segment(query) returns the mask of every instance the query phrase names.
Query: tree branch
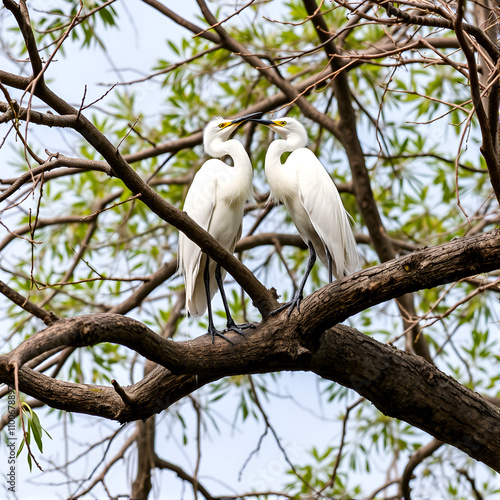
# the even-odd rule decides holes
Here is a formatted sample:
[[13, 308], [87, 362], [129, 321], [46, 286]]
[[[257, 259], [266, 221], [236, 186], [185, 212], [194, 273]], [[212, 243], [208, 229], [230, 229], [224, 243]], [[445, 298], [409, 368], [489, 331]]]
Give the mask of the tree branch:
[[36, 317], [41, 319], [46, 325], [50, 325], [58, 321], [59, 319], [54, 313], [46, 311], [30, 301], [4, 283], [0, 281], [0, 292], [6, 297], [14, 303], [29, 313]]
[[496, 140], [496, 134], [497, 126], [495, 126], [495, 138], [492, 137], [492, 132], [489, 125], [489, 121], [481, 99], [480, 87], [474, 51], [470, 47], [463, 30], [464, 0], [458, 0], [456, 17], [454, 23], [454, 27], [456, 35], [469, 66], [469, 75], [471, 95], [475, 110], [481, 130], [482, 136], [482, 144], [480, 148], [482, 154], [485, 160], [494, 192], [499, 203], [500, 203], [500, 167], [498, 159], [498, 144]]
[[[32, 336], [11, 352], [0, 357], [0, 381], [13, 384], [15, 367], [19, 367], [19, 389], [56, 408], [96, 415], [122, 422], [146, 418], [165, 409], [176, 401], [209, 382], [224, 376], [285, 370], [307, 370], [351, 388], [374, 403], [385, 414], [401, 419], [462, 450], [496, 470], [500, 470], [500, 410], [420, 358], [385, 345], [352, 329], [341, 325], [327, 330], [330, 326], [360, 310], [412, 290], [431, 287], [477, 273], [497, 269], [500, 264], [500, 229], [488, 233], [464, 238], [423, 250], [357, 273], [325, 287], [305, 298], [301, 314], [293, 313], [288, 323], [282, 316], [271, 317], [244, 338], [229, 334], [234, 343], [218, 342], [212, 344], [208, 334], [187, 342], [166, 341], [139, 322], [119, 315], [99, 314], [62, 320]], [[56, 381], [22, 365], [45, 351], [64, 345], [79, 346], [93, 345], [100, 342], [111, 342], [121, 344], [162, 365], [138, 383], [125, 388], [132, 404], [126, 404], [113, 388]], [[447, 410], [454, 407], [453, 416]]]
[[[454, 29], [453, 23], [450, 19], [412, 15], [394, 6], [393, 2], [386, 0], [381, 0], [376, 2], [377, 4], [386, 9], [388, 15], [396, 17], [402, 22], [406, 24], [415, 25], [428, 26], [432, 27]], [[495, 64], [499, 56], [499, 47], [491, 41], [482, 29], [467, 23], [463, 23], [464, 30], [469, 34], [475, 37], [479, 44], [480, 44], [485, 48]], [[441, 15], [443, 10], [438, 10]]]
[[398, 496], [400, 496], [406, 500], [410, 500], [410, 488], [409, 483], [412, 478], [413, 471], [424, 459], [432, 455], [435, 451], [441, 447], [444, 443], [434, 438], [431, 442], [426, 445], [421, 447], [414, 453], [413, 453], [408, 462], [399, 481], [399, 489]]

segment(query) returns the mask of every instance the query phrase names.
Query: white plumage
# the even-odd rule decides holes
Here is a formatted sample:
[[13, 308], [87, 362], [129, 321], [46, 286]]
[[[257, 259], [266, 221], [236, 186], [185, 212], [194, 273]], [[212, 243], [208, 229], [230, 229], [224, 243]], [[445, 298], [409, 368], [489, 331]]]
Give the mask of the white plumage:
[[[204, 131], [203, 141], [206, 153], [218, 158], [228, 155], [232, 158], [234, 166], [230, 166], [218, 159], [210, 159], [205, 162], [194, 178], [185, 200], [184, 211], [231, 253], [241, 235], [244, 203], [252, 197], [252, 165], [243, 145], [235, 139], [228, 140], [231, 134], [246, 117], [232, 121], [216, 118], [209, 122]], [[224, 336], [214, 328], [210, 303], [217, 290], [217, 264], [201, 251], [200, 247], [182, 233], [179, 234], [178, 257], [179, 268], [185, 278], [186, 300], [187, 307], [192, 316], [200, 318], [209, 308], [209, 332], [214, 339], [214, 335]], [[219, 268], [221, 278], [219, 285], [227, 316], [229, 329], [242, 333], [241, 329], [250, 325], [243, 325], [238, 329], [230, 315], [222, 284], [226, 271]], [[206, 282], [207, 260], [208, 258], [208, 283]]]
[[[304, 286], [317, 255], [321, 261], [329, 270], [330, 282], [333, 276], [340, 278], [355, 271], [359, 264], [359, 256], [351, 226], [351, 219], [344, 207], [337, 189], [330, 176], [313, 152], [305, 147], [307, 143], [307, 132], [301, 123], [292, 118], [285, 118], [272, 121], [255, 119], [251, 120], [267, 125], [282, 138], [271, 142], [265, 157], [265, 170], [273, 199], [281, 201], [287, 209], [300, 235], [309, 248], [310, 256], [306, 272], [295, 297], [291, 302], [290, 311], [299, 306]], [[292, 152], [285, 162], [281, 163], [281, 155], [287, 152]]]

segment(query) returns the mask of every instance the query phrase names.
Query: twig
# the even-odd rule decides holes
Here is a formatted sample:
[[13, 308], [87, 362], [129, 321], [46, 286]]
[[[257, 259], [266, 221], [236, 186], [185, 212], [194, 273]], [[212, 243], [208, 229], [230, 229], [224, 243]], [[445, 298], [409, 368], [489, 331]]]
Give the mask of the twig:
[[[86, 489], [78, 492], [78, 496], [76, 493], [83, 483], [91, 479], [94, 474], [100, 466], [105, 460], [112, 443], [118, 432], [112, 436], [104, 452], [101, 460], [96, 465], [87, 479], [82, 480], [76, 488], [75, 493], [69, 498], [75, 498], [80, 497], [91, 491], [94, 486], [100, 482], [102, 483], [106, 474], [117, 461], [123, 458], [125, 451], [135, 442], [137, 435], [137, 431], [134, 431], [128, 438], [112, 459], [107, 463], [101, 472]], [[122, 426], [120, 430], [126, 427]]]
[[341, 440], [332, 472], [331, 476], [330, 478], [319, 492], [316, 498], [320, 498], [322, 493], [328, 488], [332, 487], [334, 485], [339, 465], [342, 458], [342, 454], [347, 430], [347, 424], [349, 416], [351, 411], [365, 400], [364, 396], [346, 408], [345, 414], [343, 418], [341, 436]]
[[195, 38], [218, 26], [219, 26], [233, 17], [239, 14], [245, 9], [249, 6], [254, 3], [255, 0], [250, 0], [249, 2], [229, 16], [222, 20], [201, 31], [193, 36], [193, 38]]
[[117, 393], [122, 399], [126, 405], [131, 406], [134, 404], [131, 398], [125, 389], [114, 379], [113, 380], [112, 378], [111, 383], [113, 387]]
[[132, 201], [141, 197], [141, 193], [138, 193], [138, 194], [131, 196], [125, 200], [117, 203], [113, 203], [111, 206], [98, 210], [94, 212], [90, 215], [86, 216], [80, 218], [81, 221], [91, 221], [95, 219], [97, 215], [98, 215], [104, 212], [115, 208], [123, 204], [128, 203]]
[[195, 398], [191, 396], [190, 399], [197, 416], [196, 431], [196, 461], [195, 468], [193, 476], [193, 489], [194, 497], [196, 500], [199, 484], [198, 477], [200, 464], [201, 460], [201, 428], [202, 416], [200, 404], [198, 402]]
[[174, 70], [183, 65], [191, 62], [213, 52], [218, 50], [222, 48], [222, 44], [216, 44], [216, 45], [198, 53], [191, 57], [179, 62], [172, 64], [168, 67], [151, 74], [143, 78], [138, 79], [125, 82], [119, 82], [114, 85], [121, 85], [128, 86], [137, 83], [141, 83], [148, 80], [160, 75], [165, 74]]
[[469, 476], [468, 472], [464, 469], [457, 469], [457, 472], [465, 478], [469, 483], [471, 487], [473, 493], [476, 500], [483, 500], [483, 496], [481, 494], [477, 489], [475, 482], [473, 478]]
[[120, 146], [123, 142], [128, 136], [131, 132], [141, 117], [141, 115], [139, 115], [136, 119], [132, 126], [130, 127], [128, 131], [125, 135], [120, 141], [118, 145], [116, 147], [116, 151], [118, 154]]
[[[78, 113], [77, 117], [77, 119], [80, 114], [80, 110], [84, 110], [92, 106], [96, 103], [104, 99], [117, 85], [117, 83], [115, 83], [100, 97], [84, 107], [81, 107]], [[83, 106], [83, 99], [82, 101], [82, 106]]]
[[[471, 93], [475, 111], [477, 115], [479, 124], [482, 134], [482, 144], [480, 148], [482, 154], [485, 160], [497, 200], [500, 202], [500, 168], [498, 162], [498, 152], [494, 143], [489, 125], [489, 121], [483, 106], [480, 93], [480, 88], [474, 52], [470, 47], [464, 32], [464, 23], [463, 21], [465, 0], [458, 0], [456, 16], [454, 23], [455, 32], [460, 45], [469, 65], [469, 77]], [[493, 60], [496, 62], [498, 58], [498, 52], [497, 57]], [[483, 35], [487, 38], [487, 34]]]
[[84, 91], [80, 107], [79, 106], [78, 112], [76, 116], [76, 121], [78, 121], [80, 116], [80, 114], [82, 110], [87, 92], [87, 86], [85, 83], [84, 90]]
[[154, 464], [157, 468], [170, 470], [176, 473], [179, 478], [183, 480], [188, 482], [194, 486], [196, 482], [197, 491], [204, 496], [206, 500], [217, 500], [221, 497], [214, 498], [208, 491], [199, 481], [188, 474], [179, 466], [165, 460], [161, 458], [155, 454], [154, 459]]

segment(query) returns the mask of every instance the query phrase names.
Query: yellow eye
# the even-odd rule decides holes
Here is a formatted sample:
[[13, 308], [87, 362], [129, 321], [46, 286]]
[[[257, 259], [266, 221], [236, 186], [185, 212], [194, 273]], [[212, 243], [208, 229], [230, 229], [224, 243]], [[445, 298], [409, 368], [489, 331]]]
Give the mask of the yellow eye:
[[224, 122], [219, 124], [219, 128], [222, 129], [228, 126], [229, 124], [230, 126], [230, 122]]
[[279, 120], [281, 121], [274, 121], [275, 124], [279, 126], [286, 126], [287, 122], [283, 120]]

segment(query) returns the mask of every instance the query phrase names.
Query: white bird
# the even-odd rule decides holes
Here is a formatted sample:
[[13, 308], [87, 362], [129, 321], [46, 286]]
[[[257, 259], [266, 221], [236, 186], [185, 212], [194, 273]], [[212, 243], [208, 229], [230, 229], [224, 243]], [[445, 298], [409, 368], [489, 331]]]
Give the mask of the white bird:
[[[242, 143], [234, 139], [228, 140], [232, 132], [250, 117], [246, 116], [230, 121], [218, 117], [210, 121], [205, 128], [203, 136], [204, 150], [211, 156], [218, 158], [228, 155], [233, 159], [233, 167], [218, 159], [207, 160], [195, 176], [185, 199], [184, 210], [190, 217], [209, 233], [225, 248], [230, 252], [234, 251], [235, 246], [241, 235], [244, 203], [253, 197], [252, 182], [252, 164]], [[201, 251], [200, 247], [181, 232], [179, 236], [178, 249], [178, 266], [185, 278], [186, 301], [189, 312], [195, 317], [201, 317], [208, 308], [209, 331], [213, 343], [215, 334], [230, 341], [219, 331], [214, 326], [212, 314], [211, 300], [219, 287], [227, 318], [227, 329], [244, 335], [242, 329], [255, 326], [248, 324], [237, 326], [231, 316], [223, 287], [223, 280], [226, 274], [225, 270]], [[261, 116], [261, 112], [250, 116]]]
[[[271, 199], [282, 201], [288, 211], [301, 237], [308, 246], [309, 256], [305, 274], [292, 301], [278, 308], [274, 313], [290, 306], [288, 316], [296, 306], [298, 311], [303, 295], [303, 289], [317, 256], [328, 269], [330, 283], [333, 275], [337, 279], [353, 272], [359, 267], [359, 257], [351, 225], [352, 219], [345, 209], [337, 189], [330, 176], [313, 152], [305, 147], [308, 141], [307, 133], [303, 125], [293, 118], [285, 118], [273, 121], [250, 118], [250, 120], [267, 126], [281, 137], [270, 144], [265, 157], [265, 171], [270, 188]], [[285, 162], [281, 163], [281, 155], [286, 152], [292, 152]]]

